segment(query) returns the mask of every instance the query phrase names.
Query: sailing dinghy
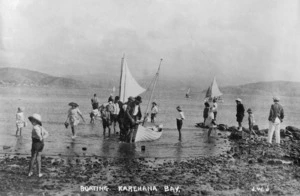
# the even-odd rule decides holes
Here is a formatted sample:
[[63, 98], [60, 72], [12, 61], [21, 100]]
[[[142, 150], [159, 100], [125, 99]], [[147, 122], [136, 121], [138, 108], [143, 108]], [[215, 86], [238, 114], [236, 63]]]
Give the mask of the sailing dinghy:
[[[133, 77], [128, 68], [127, 63], [124, 56], [122, 59], [121, 66], [121, 71], [120, 84], [119, 95], [120, 99], [123, 103], [127, 101], [128, 97], [133, 96], [131, 97], [135, 97], [146, 91], [145, 89], [141, 87]], [[146, 127], [144, 125], [145, 119], [148, 117], [146, 116], [144, 120], [142, 125], [139, 125], [137, 131], [135, 139], [135, 142], [146, 141], [151, 141], [156, 140], [160, 138], [162, 134], [162, 126]], [[159, 73], [159, 71], [162, 59], [161, 59], [158, 71], [156, 74], [154, 82], [153, 88], [150, 99], [147, 106], [146, 113], [147, 115], [150, 104]]]
[[223, 95], [220, 91], [216, 81], [216, 80], [215, 76], [212, 83], [207, 90], [205, 98], [206, 101], [211, 101], [215, 98], [220, 101], [221, 99], [222, 101], [221, 96]]
[[163, 132], [162, 130], [163, 126], [163, 125], [156, 126], [150, 127], [144, 127], [144, 125], [148, 117], [151, 101], [153, 97], [154, 90], [156, 86], [157, 80], [158, 80], [161, 63], [163, 59], [160, 59], [160, 62], [157, 73], [156, 73], [153, 84], [152, 90], [147, 106], [144, 119], [142, 125], [139, 125], [137, 131], [135, 139], [135, 142], [147, 141], [151, 141], [156, 140], [160, 138]]

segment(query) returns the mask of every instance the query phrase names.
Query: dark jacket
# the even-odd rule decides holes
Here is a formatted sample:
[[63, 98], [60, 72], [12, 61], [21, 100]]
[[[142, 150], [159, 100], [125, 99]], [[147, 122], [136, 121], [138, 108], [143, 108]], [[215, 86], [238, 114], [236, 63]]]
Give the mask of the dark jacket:
[[237, 104], [237, 112], [236, 116], [239, 117], [243, 117], [245, 112], [245, 110], [243, 104], [239, 103], [241, 104]]
[[139, 105], [138, 108], [138, 113], [135, 115], [134, 116], [135, 103], [133, 102], [129, 104], [128, 105], [125, 112], [124, 117], [124, 123], [130, 126], [134, 126], [135, 125], [137, 120], [141, 120], [142, 116], [141, 110]]
[[203, 113], [203, 118], [207, 118], [208, 117], [209, 107], [205, 107]]
[[272, 104], [271, 106], [268, 120], [273, 122], [274, 123], [277, 116], [279, 118], [282, 123], [284, 116], [284, 112], [283, 108], [280, 104], [276, 102], [277, 103]]

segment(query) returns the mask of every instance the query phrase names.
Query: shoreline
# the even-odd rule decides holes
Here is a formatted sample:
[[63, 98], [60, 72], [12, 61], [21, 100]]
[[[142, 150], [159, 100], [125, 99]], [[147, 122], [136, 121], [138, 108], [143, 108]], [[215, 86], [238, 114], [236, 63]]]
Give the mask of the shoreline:
[[[30, 157], [26, 157], [10, 155], [5, 157], [0, 158], [0, 168], [2, 180], [0, 187], [0, 192], [8, 194], [34, 194], [67, 195], [71, 194], [126, 195], [134, 194], [141, 195], [242, 195], [254, 195], [267, 193], [273, 195], [295, 195], [300, 194], [300, 175], [297, 174], [300, 170], [298, 166], [297, 154], [294, 156], [291, 155], [300, 145], [297, 141], [292, 141], [287, 137], [282, 139], [282, 143], [279, 147], [275, 145], [269, 147], [263, 139], [254, 141], [238, 140], [230, 140], [231, 149], [217, 156], [211, 156], [195, 158], [183, 158], [179, 161], [173, 159], [133, 157], [121, 158], [100, 158], [96, 156], [86, 157], [55, 157], [43, 156], [42, 161], [42, 171], [45, 175], [41, 178], [38, 178], [35, 173], [33, 177], [27, 177], [27, 173]], [[142, 190], [134, 192], [130, 191], [130, 187], [150, 187], [157, 186], [157, 190]], [[86, 187], [102, 187], [101, 191], [82, 191], [81, 186]], [[165, 186], [172, 188], [166, 191]], [[103, 190], [106, 186], [108, 190]], [[125, 188], [119, 189], [120, 186]]]

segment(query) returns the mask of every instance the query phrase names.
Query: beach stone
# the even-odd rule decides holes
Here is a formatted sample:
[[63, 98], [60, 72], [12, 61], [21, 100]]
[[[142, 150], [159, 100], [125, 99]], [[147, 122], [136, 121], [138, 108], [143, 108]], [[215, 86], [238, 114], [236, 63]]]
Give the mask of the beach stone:
[[286, 129], [287, 130], [291, 132], [292, 133], [299, 132], [300, 134], [300, 129], [293, 126], [287, 126]]
[[258, 163], [263, 163], [264, 162], [262, 158], [257, 158]]
[[85, 151], [88, 149], [86, 147], [82, 147], [82, 150]]
[[228, 128], [228, 126], [224, 124], [219, 124], [218, 126], [218, 130], [222, 131], [226, 131]]
[[269, 160], [268, 159], [267, 164], [274, 165], [275, 163], [275, 161], [273, 160]]
[[237, 127], [236, 126], [232, 126], [227, 129], [227, 130], [231, 132], [235, 132], [238, 131]]
[[5, 150], [10, 148], [12, 147], [4, 145], [3, 148]]
[[253, 164], [254, 162], [254, 160], [253, 159], [249, 159], [248, 162], [249, 164]]
[[229, 137], [229, 139], [236, 140], [242, 139], [242, 131], [239, 131], [235, 130], [237, 131], [232, 131], [232, 132]]

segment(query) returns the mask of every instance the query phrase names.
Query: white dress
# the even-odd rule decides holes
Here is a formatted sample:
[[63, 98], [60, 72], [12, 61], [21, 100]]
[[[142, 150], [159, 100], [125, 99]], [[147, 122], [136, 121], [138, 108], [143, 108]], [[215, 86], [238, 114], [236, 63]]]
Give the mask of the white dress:
[[69, 109], [68, 113], [69, 121], [71, 126], [76, 126], [78, 125], [80, 120], [79, 118], [79, 114], [81, 114], [80, 110], [78, 109], [80, 108], [71, 109], [73, 108]]
[[18, 113], [16, 115], [16, 125], [18, 128], [22, 128], [25, 127], [25, 120], [24, 113], [22, 112]]

